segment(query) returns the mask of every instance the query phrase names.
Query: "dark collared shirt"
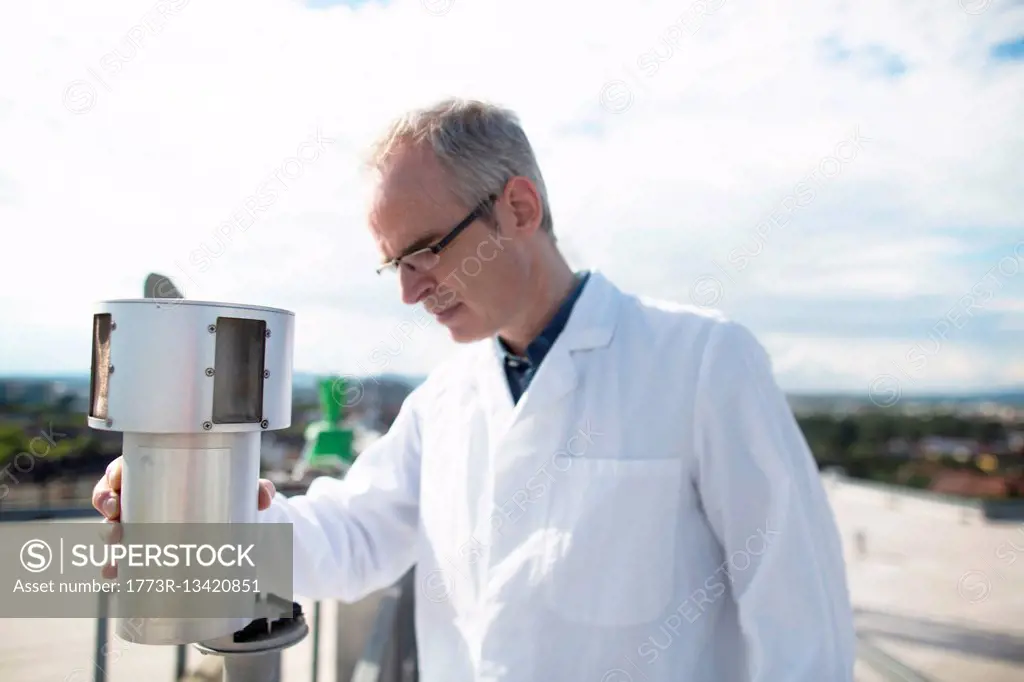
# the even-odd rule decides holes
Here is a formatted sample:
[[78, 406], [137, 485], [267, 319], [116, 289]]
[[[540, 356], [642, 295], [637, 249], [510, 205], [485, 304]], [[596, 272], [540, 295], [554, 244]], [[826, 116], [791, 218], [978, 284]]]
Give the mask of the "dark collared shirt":
[[501, 348], [504, 353], [504, 368], [514, 403], [518, 403], [519, 399], [526, 390], [544, 358], [566, 325], [573, 308], [589, 277], [589, 272], [578, 273], [578, 283], [564, 301], [554, 316], [538, 336], [527, 346], [525, 357], [513, 354], [502, 340], [498, 339]]

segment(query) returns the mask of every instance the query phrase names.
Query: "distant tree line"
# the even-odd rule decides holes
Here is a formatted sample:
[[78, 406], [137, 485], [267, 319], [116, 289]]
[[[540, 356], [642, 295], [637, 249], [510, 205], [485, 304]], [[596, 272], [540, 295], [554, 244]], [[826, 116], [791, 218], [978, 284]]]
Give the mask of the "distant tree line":
[[[983, 447], [994, 448], [1002, 446], [1008, 437], [1008, 427], [998, 421], [947, 414], [913, 416], [871, 411], [843, 417], [822, 414], [799, 416], [797, 420], [812, 451], [816, 458], [830, 461], [850, 458], [879, 456], [886, 453], [892, 440], [901, 439], [909, 443], [915, 443], [926, 437], [932, 436], [975, 440]], [[1014, 427], [1024, 430], [1024, 424]]]

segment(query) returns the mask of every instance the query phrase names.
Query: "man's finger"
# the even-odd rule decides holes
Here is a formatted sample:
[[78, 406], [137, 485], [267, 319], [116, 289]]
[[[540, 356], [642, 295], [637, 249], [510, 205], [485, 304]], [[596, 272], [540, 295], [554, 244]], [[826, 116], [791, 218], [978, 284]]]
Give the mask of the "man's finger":
[[108, 464], [105, 476], [107, 480], [110, 490], [116, 493], [120, 493], [122, 474], [122, 466], [123, 458], [119, 456]]
[[108, 491], [100, 493], [98, 497], [94, 494], [94, 507], [109, 521], [117, 521], [120, 516], [120, 503], [118, 494]]
[[110, 492], [106, 477], [105, 475], [96, 482], [92, 495], [92, 503], [94, 507], [98, 512], [103, 513], [103, 502], [108, 497]]
[[270, 507], [273, 498], [276, 492], [276, 488], [270, 480], [264, 479], [260, 479], [258, 489], [258, 510], [262, 511]]
[[92, 498], [92, 503], [95, 509], [100, 512], [103, 516], [112, 521], [118, 519], [120, 514], [120, 505], [119, 496], [110, 490], [106, 477], [102, 477], [94, 487]]

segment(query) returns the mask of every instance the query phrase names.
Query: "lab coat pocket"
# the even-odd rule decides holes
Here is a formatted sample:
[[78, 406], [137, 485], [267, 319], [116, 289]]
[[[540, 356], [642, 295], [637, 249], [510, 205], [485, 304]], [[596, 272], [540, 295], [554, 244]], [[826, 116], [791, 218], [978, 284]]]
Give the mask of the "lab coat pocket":
[[618, 626], [641, 624], [658, 618], [672, 599], [677, 526], [682, 480], [682, 465], [679, 459], [602, 459], [571, 456], [555, 467], [560, 470], [552, 484], [548, 523], [549, 535], [544, 575], [546, 601], [555, 614], [567, 620], [591, 625]]

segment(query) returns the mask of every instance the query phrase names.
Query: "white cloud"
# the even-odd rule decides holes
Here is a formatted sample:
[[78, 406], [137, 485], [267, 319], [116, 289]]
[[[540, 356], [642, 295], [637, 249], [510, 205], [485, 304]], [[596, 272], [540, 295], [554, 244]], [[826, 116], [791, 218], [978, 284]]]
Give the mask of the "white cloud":
[[999, 389], [1024, 383], [1024, 363], [1008, 363], [1005, 358], [987, 352], [984, 347], [932, 340], [924, 333], [920, 338], [883, 340], [846, 339], [780, 334], [765, 334], [761, 338], [773, 360], [773, 367], [781, 384], [800, 391], [827, 390], [831, 387], [859, 390], [868, 395], [874, 386], [898, 384], [903, 394], [962, 390], [965, 385]]
[[[991, 64], [989, 46], [1024, 32], [1024, 6], [996, 2], [971, 15], [959, 3], [705, 0], [684, 8], [668, 0], [622, 3], [415, 0], [313, 11], [291, 0], [202, 3], [186, 0], [111, 0], [86, 9], [68, 0], [6, 5], [0, 16], [0, 223], [8, 253], [0, 315], [17, 332], [0, 335], [0, 371], [82, 370], [87, 360], [88, 306], [95, 300], [139, 296], [144, 274], [157, 269], [175, 275], [189, 297], [285, 306], [298, 313], [297, 368], [354, 372], [412, 311], [402, 309], [393, 287], [371, 272], [376, 258], [365, 225], [357, 159], [374, 132], [401, 109], [453, 93], [497, 100], [519, 111], [541, 159], [561, 240], [575, 265], [600, 267], [628, 289], [686, 300], [697, 278], [710, 272], [721, 280], [721, 306], [735, 313], [774, 305], [755, 324], [772, 352], [784, 384], [826, 389], [865, 387], [890, 356], [898, 360], [907, 349], [906, 311], [886, 307], [894, 301], [922, 306], [921, 335], [1024, 235], [1024, 177], [1018, 169], [1024, 142], [1020, 64]], [[1009, 372], [1013, 343], [961, 346], [953, 338], [918, 384], [976, 386], [1024, 379]], [[791, 334], [783, 320], [798, 310], [878, 304], [871, 334]], [[413, 335], [389, 362], [388, 371], [423, 372], [452, 349], [442, 332], [431, 325]], [[1024, 276], [1015, 275], [985, 309], [1000, 318], [991, 328], [1019, 334]], [[246, 229], [223, 226], [254, 200], [261, 210]], [[835, 164], [850, 148], [839, 146], [858, 132], [866, 140], [851, 159]], [[205, 248], [220, 255], [199, 266], [193, 255]], [[884, 75], [899, 59], [907, 72], [897, 80]], [[317, 132], [325, 141], [312, 157]]]

